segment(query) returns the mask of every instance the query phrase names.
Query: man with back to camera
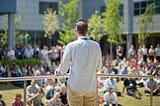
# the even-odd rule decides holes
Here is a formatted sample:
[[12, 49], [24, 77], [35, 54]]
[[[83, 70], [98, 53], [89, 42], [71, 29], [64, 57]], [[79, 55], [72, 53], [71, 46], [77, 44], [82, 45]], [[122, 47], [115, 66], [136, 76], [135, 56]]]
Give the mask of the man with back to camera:
[[87, 37], [86, 36], [86, 35], [88, 31], [88, 25], [86, 21], [82, 19], [77, 21], [76, 26], [74, 30], [76, 35], [78, 39], [68, 44], [65, 49], [64, 52], [61, 62], [55, 73], [58, 74], [63, 75], [67, 72], [69, 68], [70, 72], [70, 73], [67, 84], [67, 97], [69, 104], [69, 106], [96, 106], [96, 99], [97, 101], [96, 94], [97, 96], [96, 91], [97, 88], [96, 83], [97, 83], [96, 78], [96, 72], [100, 70], [102, 66], [101, 50], [99, 45], [97, 42], [93, 41]]

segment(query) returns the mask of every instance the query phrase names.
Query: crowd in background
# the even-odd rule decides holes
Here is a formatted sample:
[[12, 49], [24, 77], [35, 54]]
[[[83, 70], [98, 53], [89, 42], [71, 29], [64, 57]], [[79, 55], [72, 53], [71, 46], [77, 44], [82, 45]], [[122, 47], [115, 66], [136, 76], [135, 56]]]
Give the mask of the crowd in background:
[[[21, 69], [14, 60], [11, 65], [2, 66], [4, 65], [0, 61], [0, 77], [14, 77], [37, 76], [53, 75], [55, 68], [59, 65], [61, 58], [63, 54], [64, 47], [58, 46], [49, 48], [46, 46], [41, 47], [36, 45], [32, 47], [30, 44], [24, 47], [18, 46], [17, 45], [16, 49], [8, 48], [0, 48], [0, 60], [8, 60], [21, 59], [25, 58], [27, 59], [34, 58], [38, 58], [42, 60], [42, 65], [38, 66], [38, 65], [31, 66], [26, 63]], [[146, 75], [160, 76], [160, 46], [159, 44], [155, 47], [152, 46], [154, 45], [150, 45], [150, 48], [146, 48], [145, 45], [140, 45], [137, 50], [132, 44], [127, 53], [127, 59], [124, 53], [126, 52], [120, 44], [115, 50], [116, 54], [115, 53], [116, 58], [113, 60], [109, 55], [102, 57], [103, 65], [102, 70], [97, 73], [106, 74], [110, 74], [129, 75], [133, 75], [148, 76]], [[98, 77], [98, 87], [99, 91], [104, 93], [103, 102], [105, 102], [105, 106], [109, 106], [106, 104], [118, 104], [117, 97], [126, 90], [127, 94], [141, 100], [141, 94], [138, 89], [137, 85], [140, 87], [144, 87], [144, 91], [146, 95], [150, 95], [151, 87], [149, 79], [145, 78], [116, 78], [108, 77], [110, 78], [102, 77]], [[48, 80], [36, 80], [28, 81], [27, 94], [27, 98], [29, 98], [27, 104], [33, 104], [40, 103], [42, 106], [41, 99], [45, 95], [47, 106], [60, 106], [56, 104], [61, 104], [61, 106], [67, 106], [68, 104], [66, 98], [66, 79], [61, 79], [59, 82], [55, 79], [50, 79]], [[160, 95], [160, 89], [159, 87], [160, 83], [160, 79], [153, 79], [153, 85], [152, 87], [153, 91], [153, 95]], [[117, 91], [117, 81], [123, 81], [123, 85], [122, 91]], [[17, 81], [11, 83], [16, 86], [23, 87], [23, 81]], [[42, 86], [46, 88], [46, 91], [41, 90]], [[111, 102], [108, 95], [112, 95], [112, 100]], [[33, 89], [30, 88], [35, 88]]]
[[[103, 59], [104, 66], [102, 69], [99, 73], [102, 74], [114, 74], [123, 75], [142, 76], [146, 76], [150, 75], [155, 76], [160, 76], [160, 45], [158, 44], [157, 43], [157, 47], [154, 48], [153, 45], [150, 45], [150, 48], [146, 48], [146, 46], [141, 44], [137, 50], [132, 44], [127, 53], [128, 57], [124, 56], [124, 52], [125, 52], [122, 46], [119, 45], [116, 49], [116, 59], [114, 60], [109, 57], [111, 56], [105, 57]], [[156, 78], [152, 80], [152, 86], [150, 82], [151, 80], [148, 78], [120, 78], [122, 79], [110, 77], [109, 78], [103, 77], [98, 77], [98, 87], [99, 91], [104, 93], [104, 97], [102, 100], [100, 97], [99, 100], [103, 103], [104, 101], [106, 105], [104, 106], [110, 106], [107, 104], [114, 104], [121, 105], [117, 103], [117, 96], [119, 96], [124, 93], [125, 90], [129, 96], [132, 96], [136, 98], [137, 99], [141, 99], [142, 94], [143, 93], [139, 91], [139, 87], [144, 87], [144, 92], [147, 96], [151, 94], [151, 88], [153, 92], [153, 95], [159, 96], [160, 94], [160, 78]], [[122, 91], [117, 91], [117, 82], [119, 81], [123, 81], [123, 84]]]
[[[8, 66], [3, 66], [3, 65], [0, 61], [0, 76], [3, 77], [14, 77], [13, 73], [17, 73], [17, 71], [19, 75], [17, 76], [32, 76], [35, 71], [39, 69], [41, 71], [42, 75], [46, 75], [47, 72], [53, 72], [55, 67], [60, 63], [60, 59], [62, 55], [64, 47], [63, 49], [61, 46], [51, 47], [50, 51], [47, 46], [42, 46], [40, 49], [40, 47], [36, 45], [33, 48], [30, 44], [24, 47], [23, 48], [18, 45], [15, 50], [11, 48], [0, 48], [0, 60], [13, 60], [12, 65]], [[20, 69], [20, 67], [15, 63], [14, 59], [30, 59], [32, 58], [41, 59], [42, 63], [41, 67], [40, 65], [39, 67], [38, 64], [33, 66], [28, 66], [30, 65], [26, 64]]]

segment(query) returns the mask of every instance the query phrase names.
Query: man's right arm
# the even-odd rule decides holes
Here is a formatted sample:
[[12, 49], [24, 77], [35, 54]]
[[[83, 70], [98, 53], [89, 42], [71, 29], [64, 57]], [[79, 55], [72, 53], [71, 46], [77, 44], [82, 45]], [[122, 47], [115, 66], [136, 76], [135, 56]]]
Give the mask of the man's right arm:
[[63, 74], [67, 73], [68, 70], [70, 66], [71, 59], [72, 55], [71, 57], [72, 52], [71, 47], [70, 45], [67, 45], [64, 51], [64, 53], [62, 57], [61, 62], [59, 66], [56, 70], [56, 73], [60, 75], [65, 75]]

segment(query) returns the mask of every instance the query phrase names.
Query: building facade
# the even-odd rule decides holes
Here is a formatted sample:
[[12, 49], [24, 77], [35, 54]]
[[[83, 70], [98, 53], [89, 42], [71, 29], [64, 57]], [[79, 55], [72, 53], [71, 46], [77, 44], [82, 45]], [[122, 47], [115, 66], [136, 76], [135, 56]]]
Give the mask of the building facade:
[[[16, 7], [17, 5], [16, 13], [16, 17], [21, 15], [22, 21], [22, 25], [18, 26], [16, 26], [16, 29], [21, 31], [21, 32], [25, 34], [29, 34], [32, 38], [25, 43], [27, 43], [40, 44], [45, 38], [42, 36], [44, 35], [44, 31], [42, 22], [43, 18], [43, 14], [47, 7], [48, 8], [52, 8], [57, 11], [58, 14], [60, 8], [59, 4], [59, 0], [16, 0]], [[157, 6], [155, 10], [154, 20], [155, 22], [153, 33], [153, 35], [152, 33], [149, 40], [148, 38], [147, 46], [154, 43], [159, 43], [160, 41], [160, 21], [159, 23], [160, 17], [160, 0], [121, 0], [120, 10], [120, 14], [123, 16], [124, 28], [123, 34], [126, 36], [126, 41], [131, 40], [133, 44], [137, 44], [138, 25], [138, 21], [139, 17], [145, 10], [148, 4], [155, 3]], [[79, 9], [81, 16], [80, 18], [83, 18], [87, 20], [91, 17], [91, 15], [95, 13], [96, 10], [102, 13], [105, 9], [106, 4], [105, 0], [79, 0]], [[8, 18], [7, 17], [6, 15], [0, 15], [0, 30], [4, 30], [3, 22], [4, 18]], [[53, 38], [54, 45], [55, 45], [58, 38]], [[67, 3], [71, 0], [62, 0]], [[128, 35], [128, 38], [127, 37], [126, 35]]]

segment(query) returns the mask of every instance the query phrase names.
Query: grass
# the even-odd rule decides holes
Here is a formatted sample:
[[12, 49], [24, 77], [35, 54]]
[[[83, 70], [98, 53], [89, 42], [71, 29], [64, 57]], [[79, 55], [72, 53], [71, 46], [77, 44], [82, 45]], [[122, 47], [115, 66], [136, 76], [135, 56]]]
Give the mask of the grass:
[[16, 87], [10, 84], [0, 84], [0, 92], [3, 96], [3, 99], [7, 105], [8, 106], [13, 106], [11, 104], [15, 97], [15, 95], [18, 91], [19, 92], [23, 95], [23, 89], [18, 87]]
[[[150, 106], [150, 96], [146, 96], [144, 92], [144, 88], [138, 88], [140, 92], [142, 95], [142, 99], [136, 99], [133, 97], [127, 95], [126, 90], [125, 93], [118, 97], [118, 103], [122, 105], [123, 106]], [[153, 102], [152, 106], [160, 106], [160, 96], [153, 96]], [[123, 82], [121, 81], [117, 83], [117, 89], [118, 91], [122, 91]], [[103, 106], [102, 104], [101, 106]]]
[[[145, 96], [144, 92], [144, 88], [139, 88], [139, 89], [142, 94], [142, 98], [143, 99], [139, 100], [127, 95], [125, 91], [124, 95], [123, 93], [122, 96], [118, 97], [118, 101], [120, 105], [121, 104], [124, 106], [150, 106], [150, 96]], [[10, 84], [0, 84], [0, 92], [3, 96], [3, 100], [7, 103], [7, 106], [11, 106], [11, 104], [15, 96], [15, 93], [18, 92], [22, 93], [23, 96], [23, 88], [16, 87]], [[160, 96], [154, 96], [153, 99], [153, 105], [151, 106], [160, 106]], [[122, 82], [119, 82], [118, 85], [118, 91], [121, 91], [122, 87]], [[102, 104], [101, 106], [103, 106]]]

